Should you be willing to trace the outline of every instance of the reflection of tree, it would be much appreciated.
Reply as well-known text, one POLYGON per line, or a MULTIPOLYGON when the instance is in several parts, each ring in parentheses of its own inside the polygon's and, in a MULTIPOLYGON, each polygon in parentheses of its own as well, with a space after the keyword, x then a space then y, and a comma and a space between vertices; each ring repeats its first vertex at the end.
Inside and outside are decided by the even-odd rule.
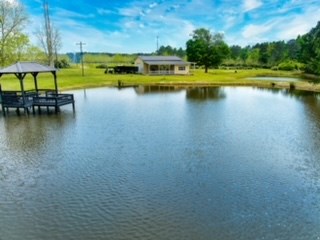
POLYGON ((135 92, 140 95, 140 94, 155 93, 159 93, 174 92, 178 92, 182 90, 184 88, 177 86, 159 86, 153 85, 155 86, 149 85, 151 86, 139 86, 134 88, 135 92))
POLYGON ((305 100, 305 98, 309 98, 316 101, 320 98, 320 93, 310 91, 296 90, 291 90, 287 89, 283 91, 284 95, 292 97, 299 99, 301 99, 305 100))
MULTIPOLYGON (((63 128, 67 119, 65 120, 66 116, 58 115, 54 115, 50 116, 38 116, 35 118, 30 118, 10 116, 4 122, 4 132, 7 145, 11 151, 23 152, 31 150, 32 151, 41 151, 41 149, 46 148, 51 144, 49 135, 51 131, 63 128)), ((60 142, 56 142, 52 144, 57 144, 60 142)))
POLYGON ((274 94, 276 94, 280 93, 284 91, 284 89, 278 88, 273 88, 257 87, 253 87, 253 89, 258 89, 260 91, 270 92, 274 94))
POLYGON ((226 97, 226 95, 223 88, 217 87, 196 87, 198 88, 187 89, 186 94, 187 99, 196 100, 218 100, 222 99, 226 97))

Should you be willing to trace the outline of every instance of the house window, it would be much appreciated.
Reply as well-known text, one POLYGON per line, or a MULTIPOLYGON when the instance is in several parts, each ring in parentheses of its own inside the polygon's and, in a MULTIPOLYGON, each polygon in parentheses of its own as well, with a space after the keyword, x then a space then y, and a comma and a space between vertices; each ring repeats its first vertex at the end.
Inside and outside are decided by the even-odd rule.
POLYGON ((184 66, 179 66, 178 70, 181 71, 185 71, 186 69, 186 67, 184 66))

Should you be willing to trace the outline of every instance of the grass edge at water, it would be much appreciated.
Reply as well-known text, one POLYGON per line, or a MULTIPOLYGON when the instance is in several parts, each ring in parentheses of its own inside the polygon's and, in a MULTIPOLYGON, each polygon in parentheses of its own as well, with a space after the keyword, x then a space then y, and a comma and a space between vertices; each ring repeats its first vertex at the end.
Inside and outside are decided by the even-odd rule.
MULTIPOLYGON (((267 69, 233 70, 223 70, 217 69, 204 73, 204 69, 191 70, 191 74, 186 76, 181 75, 154 76, 135 74, 104 74, 104 70, 95 68, 91 66, 87 66, 84 71, 85 76, 82 76, 81 68, 77 67, 59 70, 57 74, 59 90, 62 91, 77 89, 111 86, 118 86, 118 81, 121 81, 125 86, 144 85, 170 85, 193 86, 252 86, 268 88, 290 88, 290 82, 258 80, 251 80, 247 78, 255 77, 282 77, 303 78, 302 74, 298 72, 279 71, 275 71, 267 69)), ((13 75, 5 75, 0 78, 0 83, 3 90, 20 90, 19 80, 13 75)), ((38 75, 38 83, 40 89, 52 89, 54 85, 53 82, 53 75, 48 73, 38 75)), ((320 92, 320 84, 316 84, 306 80, 300 81, 294 83, 295 89, 320 92)), ((25 90, 34 89, 33 77, 29 73, 25 80, 25 90)))

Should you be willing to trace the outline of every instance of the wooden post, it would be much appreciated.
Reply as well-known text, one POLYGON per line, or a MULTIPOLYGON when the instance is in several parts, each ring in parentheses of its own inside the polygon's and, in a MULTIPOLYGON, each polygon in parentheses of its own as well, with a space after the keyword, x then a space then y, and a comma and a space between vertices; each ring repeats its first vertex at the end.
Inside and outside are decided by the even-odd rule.
POLYGON ((20 73, 16 75, 19 80, 20 84, 21 92, 23 100, 23 104, 25 104, 25 96, 24 85, 23 80, 25 75, 24 75, 20 73))
POLYGON ((25 92, 24 85, 24 79, 26 75, 26 73, 22 74, 23 73, 19 73, 15 74, 19 80, 20 82, 21 93, 22 97, 24 112, 27 113, 28 113, 28 110, 26 106, 25 92))
POLYGON ((34 79, 35 90, 36 90, 38 96, 38 88, 37 77, 38 73, 32 73, 32 75, 34 79))
POLYGON ((54 75, 54 79, 55 91, 57 95, 58 93, 58 89, 57 78, 55 70, 53 73, 52 71, 53 77, 54 75))

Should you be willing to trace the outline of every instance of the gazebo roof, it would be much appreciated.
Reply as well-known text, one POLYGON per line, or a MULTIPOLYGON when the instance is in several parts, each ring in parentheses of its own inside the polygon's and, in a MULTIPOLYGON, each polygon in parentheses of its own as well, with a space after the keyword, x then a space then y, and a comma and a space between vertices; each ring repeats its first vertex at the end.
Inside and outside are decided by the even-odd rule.
POLYGON ((24 74, 31 73, 50 72, 54 73, 57 71, 56 69, 49 66, 47 66, 34 62, 17 62, 17 63, 2 69, 0 69, 0 76, 3 74, 20 74, 18 73, 24 74))

